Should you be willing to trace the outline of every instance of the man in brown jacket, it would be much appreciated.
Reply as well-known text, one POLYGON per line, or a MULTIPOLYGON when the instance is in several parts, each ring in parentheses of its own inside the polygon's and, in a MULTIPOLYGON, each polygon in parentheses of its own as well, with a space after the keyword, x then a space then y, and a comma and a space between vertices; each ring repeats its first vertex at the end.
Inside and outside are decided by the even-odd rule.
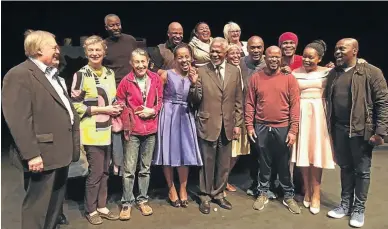
POLYGON ((241 80, 239 70, 233 65, 226 63, 225 58, 228 47, 227 41, 223 38, 215 38, 212 42, 210 49, 211 63, 199 68, 197 75, 191 71, 190 76, 192 79, 198 77, 198 80, 192 80, 193 84, 190 89, 189 98, 193 105, 198 107, 197 129, 203 162, 203 166, 200 171, 200 193, 201 203, 198 209, 204 214, 210 214, 210 200, 214 199, 217 204, 221 207, 229 210, 233 207, 225 198, 223 194, 225 189, 229 173, 229 169, 232 147, 231 140, 239 138, 240 132, 240 128, 243 123, 242 92, 241 80))
POLYGON ((25 176, 29 177, 28 187, 22 206, 22 229, 51 229, 56 227, 57 221, 63 202, 68 174, 68 167, 71 162, 78 160, 80 151, 79 132, 79 118, 71 103, 64 87, 64 82, 61 82, 56 73, 57 69, 53 68, 59 56, 59 50, 53 34, 43 31, 27 31, 24 42, 25 52, 28 59, 12 69, 4 76, 2 96, 2 105, 4 116, 15 142, 17 154, 12 156, 20 161, 25 172, 25 176))

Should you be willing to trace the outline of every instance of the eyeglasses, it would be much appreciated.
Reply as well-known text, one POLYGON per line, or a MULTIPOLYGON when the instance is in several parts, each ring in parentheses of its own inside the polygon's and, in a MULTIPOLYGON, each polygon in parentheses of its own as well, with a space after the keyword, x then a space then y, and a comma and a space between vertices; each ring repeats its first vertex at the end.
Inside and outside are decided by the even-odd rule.
POLYGON ((242 31, 240 30, 232 30, 228 32, 232 33, 240 33, 242 31))

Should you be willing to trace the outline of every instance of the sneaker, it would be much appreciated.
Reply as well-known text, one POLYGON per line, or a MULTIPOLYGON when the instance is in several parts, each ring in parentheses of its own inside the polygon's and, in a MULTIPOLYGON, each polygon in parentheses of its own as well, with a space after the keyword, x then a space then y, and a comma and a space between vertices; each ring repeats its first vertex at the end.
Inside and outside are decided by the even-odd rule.
POLYGON ((365 215, 363 212, 358 211, 354 211, 351 215, 350 222, 350 226, 359 228, 363 226, 364 225, 365 215))
POLYGON ((349 215, 349 210, 345 208, 341 205, 328 212, 328 216, 336 219, 340 219, 344 217, 345 216, 349 215))
POLYGON ((268 197, 265 195, 260 195, 256 200, 253 205, 253 209, 258 210, 263 210, 265 206, 269 201, 268 197))
POLYGON ((295 214, 300 214, 301 212, 301 210, 296 201, 292 198, 288 199, 284 199, 283 201, 283 204, 288 207, 289 211, 295 214))
POLYGON ((131 217, 131 207, 127 206, 123 206, 120 213, 119 218, 119 219, 124 221, 125 220, 129 220, 131 217))
POLYGON ((256 196, 257 194, 257 185, 253 184, 247 189, 247 192, 246 190, 247 195, 252 196, 256 196))
POLYGON ((267 194, 269 199, 273 200, 277 198, 276 194, 273 192, 269 190, 268 190, 267 194))

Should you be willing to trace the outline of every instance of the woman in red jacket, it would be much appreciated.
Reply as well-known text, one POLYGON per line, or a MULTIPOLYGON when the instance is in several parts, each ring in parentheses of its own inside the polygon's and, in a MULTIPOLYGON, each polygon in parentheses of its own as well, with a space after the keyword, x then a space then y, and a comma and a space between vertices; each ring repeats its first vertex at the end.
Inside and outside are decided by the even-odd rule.
POLYGON ((149 57, 146 51, 141 49, 137 49, 132 52, 130 63, 131 63, 133 70, 123 78, 118 87, 117 92, 117 101, 126 105, 126 108, 121 116, 124 125, 125 139, 124 165, 123 184, 122 209, 120 215, 120 220, 129 220, 131 216, 131 208, 135 203, 145 217, 153 213, 152 209, 148 204, 148 190, 150 178, 150 168, 155 145, 155 138, 157 130, 158 120, 158 114, 162 105, 163 87, 158 75, 148 70, 149 57), (135 180, 138 160, 140 168, 138 175, 139 196, 135 197, 133 193, 133 188, 135 180))

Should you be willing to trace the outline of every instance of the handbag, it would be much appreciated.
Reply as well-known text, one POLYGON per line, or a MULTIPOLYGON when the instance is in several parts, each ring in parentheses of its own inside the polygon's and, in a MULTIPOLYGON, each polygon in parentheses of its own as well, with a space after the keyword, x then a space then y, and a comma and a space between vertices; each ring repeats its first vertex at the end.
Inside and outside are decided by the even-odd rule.
POLYGON ((112 117, 112 132, 117 133, 123 131, 123 123, 120 117, 121 116, 116 116, 118 117, 112 117))

